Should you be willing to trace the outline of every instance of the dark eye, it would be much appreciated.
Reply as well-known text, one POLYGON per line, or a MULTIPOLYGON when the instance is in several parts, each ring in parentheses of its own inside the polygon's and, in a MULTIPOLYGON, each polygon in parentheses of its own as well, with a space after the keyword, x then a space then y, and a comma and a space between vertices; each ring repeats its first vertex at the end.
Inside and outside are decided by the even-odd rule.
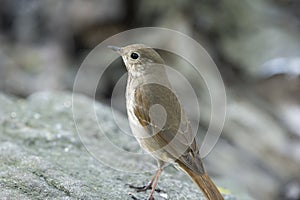
POLYGON ((133 59, 135 59, 139 58, 139 54, 132 52, 134 53, 131 53, 130 57, 133 59))

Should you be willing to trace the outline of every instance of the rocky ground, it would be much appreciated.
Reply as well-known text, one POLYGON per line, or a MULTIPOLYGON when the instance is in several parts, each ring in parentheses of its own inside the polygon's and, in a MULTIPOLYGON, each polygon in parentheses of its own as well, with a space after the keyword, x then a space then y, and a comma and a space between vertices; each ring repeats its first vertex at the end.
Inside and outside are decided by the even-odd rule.
MULTIPOLYGON (((72 94, 63 92, 45 92, 33 94, 26 99, 20 99, 3 94, 0 94, 0 171, 0 193, 1 199, 107 199, 130 199, 128 193, 136 193, 125 184, 144 184, 151 176, 151 172, 134 173, 124 170, 120 171, 115 168, 121 168, 124 163, 136 169, 149 166, 154 168, 154 163, 145 163, 126 157, 111 154, 110 148, 103 148, 104 144, 101 138, 97 123, 89 118, 89 109, 93 104, 93 100, 81 95, 74 95, 74 104, 79 108, 75 111, 76 125, 73 119, 72 102, 72 94), (92 149, 92 144, 97 147, 102 155, 110 155, 110 159, 117 163, 111 167, 97 158, 87 151, 92 149), (76 131, 80 132, 80 139, 76 131), (86 146, 82 144, 83 140, 86 146)), ((155 194, 156 199, 204 199, 201 193, 185 175, 170 166, 166 170, 161 177, 159 185, 165 192, 155 194)), ((113 119, 109 108, 97 102, 95 109, 99 121, 103 121, 107 127, 104 131, 113 132, 116 138, 112 138, 111 141, 117 141, 122 149, 128 146, 133 149, 138 146, 135 141, 128 141, 118 128, 113 119)), ((228 180, 225 175, 214 179, 225 193, 231 192, 233 194, 224 194, 225 199, 249 199, 241 189, 235 185, 233 180, 228 180)), ((126 123, 125 116, 116 114, 119 119, 126 123)), ((144 200, 147 194, 141 193, 136 195, 144 200)))

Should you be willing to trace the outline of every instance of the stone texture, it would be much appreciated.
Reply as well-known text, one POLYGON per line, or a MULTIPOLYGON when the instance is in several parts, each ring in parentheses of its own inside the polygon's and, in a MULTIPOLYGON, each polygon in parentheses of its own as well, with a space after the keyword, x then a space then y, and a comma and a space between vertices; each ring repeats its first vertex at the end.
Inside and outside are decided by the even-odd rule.
MULTIPOLYGON (((26 99, 18 99, 4 94, 0 94, 0 168, 0 193, 1 199, 124 199, 130 199, 127 193, 135 191, 126 187, 126 183, 137 184, 145 183, 151 176, 151 172, 131 173, 124 171, 118 171, 105 165, 94 158, 87 151, 78 136, 76 130, 86 130, 80 133, 82 141, 89 145, 97 144, 101 147, 101 139, 97 140, 97 125, 87 117, 88 109, 94 102, 89 98, 79 95, 74 95, 75 115, 81 113, 80 117, 76 117, 76 127, 73 120, 72 103, 72 97, 71 93, 55 92, 34 93, 26 99)), ((165 193, 156 193, 156 199, 204 199, 202 195, 187 177, 173 168, 169 166, 162 176, 158 186, 167 192, 165 193)), ((115 138, 110 138, 114 142, 119 143, 121 148, 128 148, 134 151, 139 151, 136 141, 128 141, 118 129, 113 119, 109 108, 96 102, 95 108, 99 121, 104 121, 107 126, 105 131, 114 132, 115 138)), ((147 163, 138 163, 133 159, 124 158, 113 155, 122 163, 134 166, 143 166, 147 163)), ((234 184, 217 180, 224 187, 232 191, 236 189, 234 184)), ((125 117, 115 112, 116 117, 120 123, 126 124, 125 117)), ((101 153, 110 155, 109 149, 103 148, 101 153)), ((225 199, 237 199, 232 195, 225 195, 225 199)), ((139 198, 146 197, 145 193, 139 193, 139 198)), ((249 199, 241 194, 239 199, 249 199)), ((152 161, 148 165, 155 166, 152 161)))

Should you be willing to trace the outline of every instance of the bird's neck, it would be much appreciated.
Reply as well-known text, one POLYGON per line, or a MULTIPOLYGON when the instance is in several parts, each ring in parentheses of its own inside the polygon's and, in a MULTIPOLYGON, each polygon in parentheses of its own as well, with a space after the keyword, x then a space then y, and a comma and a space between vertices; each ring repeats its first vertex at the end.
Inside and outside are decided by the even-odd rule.
POLYGON ((166 86, 166 87, 170 87, 171 85, 166 73, 165 69, 155 69, 153 70, 146 70, 141 73, 137 72, 133 72, 129 71, 128 76, 127 86, 127 90, 131 90, 141 85, 147 84, 154 83, 166 86))

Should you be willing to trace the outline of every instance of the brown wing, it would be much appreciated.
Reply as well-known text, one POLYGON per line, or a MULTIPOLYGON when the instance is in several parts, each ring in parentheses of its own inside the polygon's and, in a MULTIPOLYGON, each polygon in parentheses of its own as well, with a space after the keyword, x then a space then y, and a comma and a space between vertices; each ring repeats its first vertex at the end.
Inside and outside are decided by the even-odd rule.
MULTIPOLYGON (((153 151, 161 150, 162 149, 167 152, 173 159, 181 162, 198 172, 202 172, 202 165, 198 158, 199 151, 186 116, 181 108, 180 103, 177 97, 171 89, 162 85, 153 83, 140 86, 135 91, 135 102, 134 113, 142 126, 148 131, 151 137, 145 139, 149 149, 153 151), (160 105, 164 108, 166 115, 164 126, 158 126, 158 122, 155 120, 156 116, 150 115, 150 108, 156 104, 160 105)), ((161 116, 157 116, 158 120, 161 116)), ((156 113, 160 115, 160 112, 156 113)))
POLYGON ((160 144, 160 148, 169 144, 176 134, 179 129, 181 117, 181 111, 180 104, 175 94, 168 88, 158 84, 152 83, 150 84, 146 84, 136 88, 135 93, 135 102, 134 113, 142 126, 146 128, 150 133, 149 133, 153 138, 156 142, 160 144), (159 105, 163 108, 165 113, 165 117, 163 126, 159 126, 160 121, 158 121, 161 117, 159 111, 155 112, 150 116, 150 108, 155 105, 159 105))

